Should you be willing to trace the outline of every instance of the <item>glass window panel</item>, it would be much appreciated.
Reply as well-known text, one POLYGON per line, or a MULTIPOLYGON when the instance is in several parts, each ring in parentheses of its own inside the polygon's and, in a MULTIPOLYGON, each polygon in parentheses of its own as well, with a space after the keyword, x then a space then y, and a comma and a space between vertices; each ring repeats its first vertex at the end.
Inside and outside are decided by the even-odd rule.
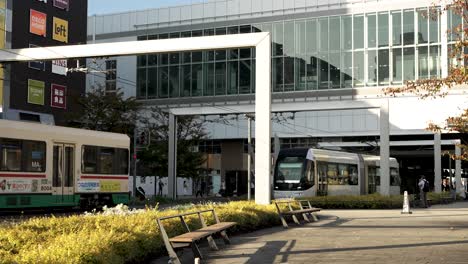
POLYGON ((272 27, 274 27, 273 38, 273 55, 278 56, 284 55, 283 54, 283 47, 284 43, 283 36, 283 23, 277 23, 272 27))
POLYGON ((319 28, 320 32, 319 43, 320 47, 319 50, 322 51, 328 51, 328 42, 329 38, 328 23, 328 18, 321 18, 323 19, 319 19, 319 28))
POLYGON ((202 95, 203 79, 203 69, 202 64, 193 64, 192 66, 192 70, 191 74, 192 74, 191 80, 192 82, 191 87, 192 91, 191 95, 194 96, 198 96, 202 95))
POLYGON ((147 70, 146 68, 142 68, 137 70, 137 98, 146 98, 147 94, 146 91, 147 86, 146 79, 147 70))
POLYGON ((191 70, 191 65, 186 65, 182 66, 182 72, 181 74, 182 82, 181 97, 187 97, 191 95, 191 75, 192 77, 191 70))
POLYGON ((170 36, 166 33, 162 34, 159 34, 159 39, 168 39, 169 37, 170 36))
MULTIPOLYGON (((24 140, 22 143, 22 148, 23 166, 22 171, 31 172, 45 172, 46 168, 46 146, 45 142, 34 141, 24 140)), ((0 144, 0 149, 2 149, 1 143, 0 144)), ((16 148, 13 152, 17 152, 16 148)), ((8 154, 4 157, 8 158, 8 154)), ((18 156, 14 155, 14 159, 18 156)), ((7 165, 10 161, 6 161, 7 165)), ((2 156, 0 153, 0 157, 2 156)), ((0 141, 1 142, 1 138, 0 141)))
POLYGON ((330 44, 329 44, 331 52, 332 51, 339 51, 341 47, 340 46, 341 42, 340 39, 341 35, 340 26, 340 17, 331 17, 330 20, 329 30, 330 32, 330 44))
POLYGON ((380 47, 389 46, 389 17, 388 13, 379 13, 378 18, 378 46, 380 47))
POLYGON ((180 54, 178 53, 170 53, 169 56, 170 60, 170 64, 178 64, 180 63, 179 58, 180 60, 180 54))
POLYGON ((139 41, 143 40, 147 40, 147 36, 138 36, 137 39, 139 41))
POLYGON ((317 52, 317 39, 318 41, 317 34, 317 23, 315 19, 313 20, 308 20, 306 23, 306 50, 307 54, 312 54, 316 52, 317 52))
POLYGON ((215 58, 217 61, 222 60, 226 60, 226 50, 216 50, 215 53, 215 58))
POLYGON ((239 58, 239 49, 231 49, 229 50, 228 51, 228 56, 229 56, 228 58, 232 60, 240 59, 239 58))
MULTIPOLYGON (((239 70, 238 61, 230 61, 232 62, 228 62, 228 88, 227 93, 232 95, 233 94, 238 94, 238 86, 239 74, 239 70)), ((249 78, 250 80, 250 75, 249 78)))
POLYGON ((216 32, 215 30, 216 35, 226 35, 226 28, 224 27, 220 28, 216 28, 216 32))
POLYGON ((415 43, 415 27, 414 18, 415 20, 414 14, 414 10, 405 10, 403 16, 403 27, 404 45, 410 45, 415 43))
POLYGON ((156 66, 158 62, 158 55, 156 54, 151 54, 153 55, 148 55, 148 66, 156 66))
POLYGON ((367 56, 368 66, 368 73, 367 86, 375 86, 377 83, 377 63, 378 59, 377 56, 377 51, 375 50, 368 50, 367 56))
POLYGON ((22 141, 18 140, 8 139, 2 139, 0 142, 1 157, 2 157, 0 165, 0 171, 22 171, 21 165, 22 155, 22 141))
POLYGON ((352 59, 352 52, 343 52, 342 60, 341 77, 341 87, 344 88, 352 88, 352 70, 353 66, 352 59))
POLYGON ((216 77, 215 81, 216 85, 215 95, 226 95, 226 62, 217 62, 216 65, 216 77))
POLYGON ((402 48, 397 48, 392 50, 393 54, 393 78, 392 83, 396 84, 400 84, 402 83, 403 65, 402 48))
POLYGON ((340 88, 340 74, 341 74, 340 70, 340 66, 341 58, 340 53, 331 53, 329 54, 330 68, 330 78, 331 88, 340 88))
POLYGON ((204 36, 213 36, 214 34, 214 29, 204 29, 204 36))
POLYGON ((169 82, 169 94, 171 98, 178 97, 179 97, 180 81, 180 77, 179 66, 172 66, 170 67, 169 82))
POLYGON ((185 31, 187 32, 182 32, 181 34, 181 38, 186 38, 191 37, 191 31, 185 31))
POLYGON ((296 64, 295 69, 295 81, 296 85, 295 90, 300 91, 305 90, 307 81, 306 78, 306 60, 302 58, 298 57, 294 59, 296 64))
POLYGON ((243 49, 239 49, 240 54, 240 58, 242 59, 246 59, 251 57, 252 50, 249 48, 241 48, 243 49))
POLYGON ((392 33, 393 31, 392 38, 392 42, 393 46, 397 46, 402 44, 402 23, 401 12, 392 12, 392 33))
POLYGON ((422 47, 419 47, 418 50, 418 78, 421 79, 428 79, 429 77, 429 72, 428 53, 428 47, 426 46, 422 47))
POLYGON ((183 52, 182 55, 182 62, 185 63, 191 63, 191 59, 192 53, 190 52, 183 52))
POLYGON ((169 38, 173 39, 176 38, 180 38, 180 32, 176 32, 174 33, 170 33, 169 38))
POLYGON ((448 30, 449 30, 453 33, 449 34, 449 40, 452 41, 457 41, 457 34, 456 30, 453 30, 457 27, 462 24, 462 17, 451 10, 449 10, 448 13, 449 22, 448 25, 448 30))
MULTIPOLYGON (((254 59, 250 60, 252 61, 247 61, 250 63, 251 81, 250 85, 251 87, 251 92, 249 93, 255 93, 255 87, 256 78, 255 74, 256 70, 256 60, 254 59)), ((242 61, 240 62, 242 63, 242 61)), ((242 66, 242 64, 240 65, 242 66)))
POLYGON ((204 84, 205 82, 203 96, 213 96, 214 94, 214 82, 215 72, 214 63, 205 63, 207 64, 203 64, 205 76, 204 79, 204 84))
POLYGON ((418 16, 418 33, 417 35, 418 43, 427 43, 429 39, 428 26, 428 14, 427 9, 419 9, 417 10, 418 16))
POLYGON ((440 46, 431 46, 429 50, 429 54, 428 65, 429 73, 431 78, 436 77, 440 77, 441 71, 441 67, 440 46))
POLYGON ((292 56, 291 57, 295 55, 294 46, 295 48, 294 42, 295 38, 294 33, 294 21, 284 22, 284 55, 288 56, 292 56))
POLYGON ((192 31, 192 37, 199 37, 203 36, 203 30, 196 30, 192 31))
POLYGON ((362 16, 354 16, 353 33, 354 31, 354 49, 359 49, 364 48, 364 17, 362 16))
POLYGON ((239 71, 240 76, 239 77, 239 86, 240 94, 247 94, 251 93, 251 89, 253 90, 254 83, 252 77, 253 79, 254 73, 254 66, 251 62, 250 60, 241 60, 239 63, 240 68, 239 71))
POLYGON ((158 75, 157 74, 157 67, 152 67, 154 68, 148 68, 148 98, 155 98, 157 95, 157 84, 158 86, 157 79, 158 75))
POLYGON ((126 149, 116 149, 117 153, 119 154, 118 157, 118 163, 116 167, 117 167, 117 173, 121 175, 127 174, 128 176, 129 160, 129 151, 126 149))
POLYGON ((168 73, 169 75, 169 69, 166 65, 166 67, 159 67, 158 72, 158 98, 166 98, 169 96, 168 93, 169 78, 168 73))
POLYGON ((295 41, 296 49, 295 47, 296 53, 296 54, 301 55, 305 55, 306 53, 306 25, 305 21, 297 21, 295 25, 295 41))
POLYGON ((249 25, 243 25, 241 26, 240 27, 239 32, 242 34, 247 33, 251 33, 252 31, 251 26, 249 25))
POLYGON ((308 56, 309 60, 308 59, 306 67, 307 75, 307 90, 313 90, 317 89, 318 81, 318 61, 316 57, 314 56, 308 56))
POLYGON ((364 52, 362 51, 355 51, 354 54, 354 60, 353 64, 354 74, 353 79, 354 77, 354 86, 363 86, 364 84, 365 63, 364 58, 364 52))
POLYGON ((237 26, 231 26, 233 27, 229 27, 228 30, 228 34, 238 34, 239 32, 239 27, 237 26))
POLYGON ((342 26, 342 35, 341 39, 342 43, 342 49, 347 50, 351 50, 352 48, 352 32, 353 34, 352 25, 352 16, 343 16, 341 20, 342 26))
POLYGON ((387 49, 383 49, 385 50, 378 50, 378 77, 379 85, 388 85, 389 83, 390 69, 389 65, 390 59, 389 50, 387 49))
MULTIPOLYGON (((83 164, 82 162, 83 169, 82 167, 83 172, 88 173, 97 173, 97 158, 98 148, 93 146, 83 146, 83 164)), ((58 153, 59 152, 55 153, 57 150, 58 152, 58 146, 56 150, 54 146, 54 149, 54 156, 57 155, 58 157, 58 153)), ((56 159, 53 160, 58 160, 58 158, 56 159)))
POLYGON ((101 174, 112 174, 113 172, 113 160, 115 149, 111 148, 102 148, 101 146, 98 156, 98 173, 101 174))
POLYGON ((273 91, 276 92, 282 92, 283 90, 283 58, 274 58, 273 61, 273 68, 272 66, 273 72, 273 91))
POLYGON ((412 48, 404 48, 403 60, 404 66, 403 65, 404 77, 404 81, 413 80, 415 79, 415 48, 410 47, 412 48))
POLYGON ((367 42, 368 47, 376 47, 377 43, 377 21, 375 13, 370 15, 367 15, 368 42, 368 44, 367 42))
POLYGON ((294 58, 290 57, 285 57, 284 60, 284 91, 293 91, 294 89, 294 58))
POLYGON ((320 54, 320 58, 319 69, 320 67, 319 74, 319 89, 328 89, 329 87, 329 66, 330 66, 328 62, 328 54, 320 54))
POLYGON ((440 40, 440 29, 439 25, 440 21, 439 20, 439 16, 438 9, 430 8, 429 27, 429 42, 432 43, 438 43, 440 40))
POLYGON ((252 33, 255 33, 262 32, 262 25, 253 25, 252 28, 252 33))
POLYGON ((158 35, 149 35, 148 38, 148 40, 154 40, 158 39, 158 35))
POLYGON ((168 65, 169 61, 169 54, 165 53, 161 54, 158 56, 160 61, 159 64, 162 65, 168 65))
POLYGON ((146 67, 147 65, 147 55, 139 55, 141 56, 137 56, 137 63, 138 67, 146 67))
POLYGON ((202 62, 203 54, 203 52, 192 52, 191 59, 192 57, 192 63, 197 62, 202 62))

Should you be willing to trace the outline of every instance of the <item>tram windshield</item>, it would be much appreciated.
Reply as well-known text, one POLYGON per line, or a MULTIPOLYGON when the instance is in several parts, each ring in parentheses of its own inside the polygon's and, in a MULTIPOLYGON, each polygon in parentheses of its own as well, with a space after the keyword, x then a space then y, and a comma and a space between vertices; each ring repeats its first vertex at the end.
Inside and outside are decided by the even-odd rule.
POLYGON ((305 159, 305 157, 282 157, 277 161, 277 165, 275 175, 275 190, 304 190, 309 188, 313 186, 314 179, 313 174, 314 169, 313 166, 313 162, 305 159))

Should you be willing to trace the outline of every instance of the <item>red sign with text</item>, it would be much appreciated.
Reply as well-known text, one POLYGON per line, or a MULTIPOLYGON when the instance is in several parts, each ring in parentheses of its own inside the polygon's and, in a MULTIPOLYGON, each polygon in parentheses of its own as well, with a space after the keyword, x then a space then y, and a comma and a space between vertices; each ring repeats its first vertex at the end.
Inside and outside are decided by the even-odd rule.
POLYGON ((51 84, 51 107, 66 109, 66 87, 64 86, 55 84, 51 84))
POLYGON ((46 36, 46 31, 47 15, 44 13, 31 9, 30 10, 30 33, 31 33, 42 36, 46 36))

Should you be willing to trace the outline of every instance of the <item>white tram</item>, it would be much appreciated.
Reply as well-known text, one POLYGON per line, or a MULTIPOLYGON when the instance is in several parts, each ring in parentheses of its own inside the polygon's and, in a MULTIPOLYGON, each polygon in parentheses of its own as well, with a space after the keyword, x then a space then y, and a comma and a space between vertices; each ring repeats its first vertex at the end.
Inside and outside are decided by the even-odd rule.
MULTIPOLYGON (((305 197, 325 195, 361 195, 375 193, 380 191, 380 156, 375 156, 358 154, 343 152, 318 149, 297 148, 295 149, 285 149, 280 151, 275 165, 274 176, 274 198, 298 197, 302 196, 305 197)), ((400 178, 399 174, 398 163, 395 158, 390 158, 390 195, 400 194, 400 178)))
POLYGON ((129 152, 130 140, 127 135, 86 130, 15 121, 0 120, 0 209, 50 207, 92 207, 107 204, 128 203, 129 152))

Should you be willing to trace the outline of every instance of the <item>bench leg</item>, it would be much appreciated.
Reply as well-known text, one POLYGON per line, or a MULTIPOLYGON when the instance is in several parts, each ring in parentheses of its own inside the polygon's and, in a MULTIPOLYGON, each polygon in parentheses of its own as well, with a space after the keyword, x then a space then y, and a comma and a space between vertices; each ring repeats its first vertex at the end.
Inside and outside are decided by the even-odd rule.
POLYGON ((292 216, 293 220, 297 225, 301 225, 299 221, 296 216, 296 215, 293 214, 292 216))
POLYGON ((316 214, 314 213, 310 213, 310 214, 312 217, 314 221, 318 221, 319 220, 316 214))
POLYGON ((281 221, 284 228, 288 228, 289 227, 283 215, 281 214, 279 214, 280 218, 281 221))
POLYGON ((208 236, 207 239, 209 245, 212 250, 218 250, 218 248, 212 236, 208 236))
POLYGON ((170 263, 175 264, 181 264, 181 263, 175 251, 172 246, 165 246, 167 247, 167 251, 170 259, 170 263))
POLYGON ((197 244, 195 243, 197 242, 193 242, 191 245, 192 250, 194 255, 195 260, 196 258, 203 259, 201 252, 199 249, 197 244))
POLYGON ((231 244, 229 237, 227 235, 226 231, 221 231, 220 234, 223 240, 226 245, 231 244))
POLYGON ((303 216, 303 217, 306 222, 311 222, 307 215, 307 213, 305 213, 301 215, 303 216))

